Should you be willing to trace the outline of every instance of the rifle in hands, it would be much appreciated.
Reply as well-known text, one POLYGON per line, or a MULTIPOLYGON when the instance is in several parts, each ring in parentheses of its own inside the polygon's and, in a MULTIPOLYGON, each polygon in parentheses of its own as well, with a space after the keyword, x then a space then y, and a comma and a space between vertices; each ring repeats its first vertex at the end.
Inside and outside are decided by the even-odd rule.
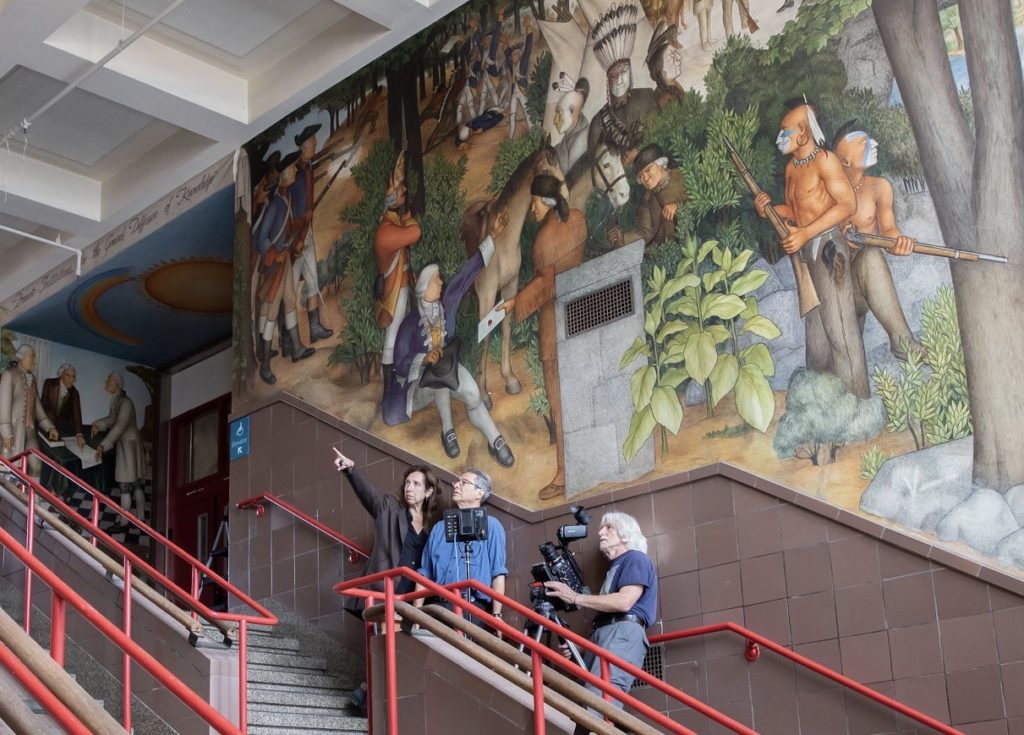
MULTIPOLYGON (((804 316, 820 305, 819 299, 807 266, 797 253, 789 254, 796 281, 800 315, 804 316)), ((757 196, 763 190, 757 184, 749 170, 728 138, 722 137, 731 160, 741 178, 753 196, 757 196)), ((772 226, 780 240, 784 240, 789 234, 788 227, 770 204, 765 211, 766 217, 772 226)))
MULTIPOLYGON (((921 242, 913 240, 913 252, 957 260, 974 261, 979 260, 1006 264, 1009 260, 1004 256, 987 254, 966 250, 950 248, 921 242)), ((894 250, 896 242, 896 238, 860 232, 853 228, 849 228, 844 234, 848 242, 855 245, 876 247, 888 250, 894 250)))

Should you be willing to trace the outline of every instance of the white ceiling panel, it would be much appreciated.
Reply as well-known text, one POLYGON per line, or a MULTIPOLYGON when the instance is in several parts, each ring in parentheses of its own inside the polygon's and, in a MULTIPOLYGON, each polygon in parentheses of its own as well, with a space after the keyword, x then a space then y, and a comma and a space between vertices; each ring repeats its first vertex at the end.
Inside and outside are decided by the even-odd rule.
MULTIPOLYGON (((75 89, 31 124, 28 133, 29 150, 35 149, 86 166, 92 166, 155 120, 150 116, 80 89, 75 89)), ((0 112, 0 131, 6 131, 19 126, 21 120, 32 114, 65 87, 65 83, 20 66, 15 68, 0 81, 0 99, 4 100, 0 112)), ((23 143, 20 132, 10 142, 12 151, 20 151, 23 143)))
MULTIPOLYGON (((318 4, 321 0, 194 0, 185 3, 167 16, 161 23, 161 29, 165 27, 179 32, 213 48, 239 58, 244 57, 318 4)), ((168 5, 167 0, 126 0, 127 9, 147 19, 155 17, 168 5)), ((111 13, 120 14, 122 4, 117 0, 104 0, 96 5, 111 13)))

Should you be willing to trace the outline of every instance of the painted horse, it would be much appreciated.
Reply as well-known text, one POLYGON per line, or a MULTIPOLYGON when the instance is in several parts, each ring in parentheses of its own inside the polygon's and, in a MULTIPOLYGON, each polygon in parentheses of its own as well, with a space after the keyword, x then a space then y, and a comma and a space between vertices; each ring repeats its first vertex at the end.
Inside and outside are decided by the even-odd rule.
MULTIPOLYGON (((531 199, 530 189, 533 178, 541 174, 551 175, 564 182, 564 175, 559 165, 557 152, 544 137, 536 150, 519 164, 498 196, 488 200, 476 201, 469 205, 464 215, 462 235, 468 253, 472 253, 487 235, 491 235, 495 245, 495 252, 490 264, 477 276, 474 286, 477 294, 480 320, 494 308, 499 292, 502 299, 508 299, 516 294, 522 257, 520 243, 523 226, 529 214, 531 199)), ((507 394, 519 394, 522 385, 512 370, 510 353, 511 333, 511 320, 507 318, 501 324, 502 336, 501 371, 507 394)), ((483 342, 483 353, 477 378, 481 393, 488 405, 492 405, 487 388, 488 336, 483 342)))

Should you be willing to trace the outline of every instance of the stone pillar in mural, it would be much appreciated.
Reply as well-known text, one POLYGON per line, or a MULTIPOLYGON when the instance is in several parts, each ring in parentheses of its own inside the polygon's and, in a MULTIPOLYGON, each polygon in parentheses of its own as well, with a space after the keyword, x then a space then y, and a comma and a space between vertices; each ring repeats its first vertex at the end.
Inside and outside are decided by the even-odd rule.
POLYGON ((643 241, 637 241, 558 275, 556 279, 556 317, 558 368, 561 376, 562 416, 565 452, 566 494, 569 498, 600 483, 630 481, 654 469, 655 459, 653 441, 649 439, 629 464, 621 453, 633 411, 629 380, 637 364, 620 367, 622 355, 638 336, 643 337, 644 318, 641 267, 644 251, 643 241))

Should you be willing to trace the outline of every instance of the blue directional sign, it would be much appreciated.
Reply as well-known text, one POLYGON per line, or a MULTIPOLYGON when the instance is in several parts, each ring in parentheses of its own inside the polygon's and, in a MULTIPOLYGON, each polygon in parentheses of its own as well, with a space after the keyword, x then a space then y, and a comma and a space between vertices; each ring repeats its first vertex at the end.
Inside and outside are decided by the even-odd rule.
POLYGON ((250 416, 245 416, 230 423, 230 460, 234 461, 248 456, 250 452, 250 416))

